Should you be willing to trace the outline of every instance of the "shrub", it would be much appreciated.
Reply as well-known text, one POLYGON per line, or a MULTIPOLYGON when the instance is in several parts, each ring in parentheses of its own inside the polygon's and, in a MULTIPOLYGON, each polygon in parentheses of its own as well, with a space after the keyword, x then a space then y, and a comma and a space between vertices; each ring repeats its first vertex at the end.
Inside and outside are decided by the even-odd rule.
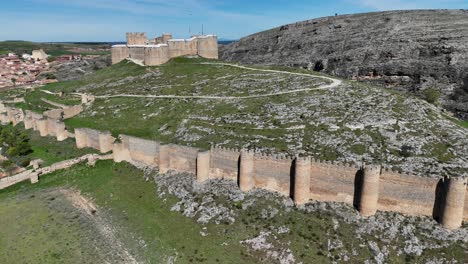
POLYGON ((424 99, 428 102, 432 104, 436 104, 438 101, 440 97, 440 93, 437 89, 433 88, 431 88, 424 91, 424 99))

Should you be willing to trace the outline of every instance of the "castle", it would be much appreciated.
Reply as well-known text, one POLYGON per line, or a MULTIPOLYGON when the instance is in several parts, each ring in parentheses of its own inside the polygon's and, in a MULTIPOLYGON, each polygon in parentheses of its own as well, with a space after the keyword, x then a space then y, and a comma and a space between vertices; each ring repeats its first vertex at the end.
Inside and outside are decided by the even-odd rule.
POLYGON ((126 59, 132 59, 138 61, 147 66, 155 66, 163 64, 167 62, 172 58, 183 56, 193 56, 197 55, 204 58, 213 59, 218 59, 218 40, 216 35, 201 35, 193 36, 189 39, 173 39, 171 34, 166 33, 159 37, 148 40, 146 33, 127 33, 127 45, 116 45, 112 46, 112 64, 116 64, 126 59))

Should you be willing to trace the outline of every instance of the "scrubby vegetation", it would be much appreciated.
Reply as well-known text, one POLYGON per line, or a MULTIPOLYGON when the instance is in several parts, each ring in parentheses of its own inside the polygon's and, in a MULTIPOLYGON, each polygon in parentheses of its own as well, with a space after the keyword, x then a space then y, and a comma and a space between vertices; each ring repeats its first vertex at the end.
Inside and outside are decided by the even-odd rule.
POLYGON ((7 170, 12 167, 13 163, 23 167, 29 165, 30 158, 26 156, 33 152, 28 135, 24 133, 17 128, 12 126, 0 126, 0 141, 2 153, 4 155, 8 158, 8 161, 3 161, 1 164, 2 168, 7 169, 7 170))
MULTIPOLYGON (((70 170, 58 172, 42 177, 37 185, 25 183, 14 186, 0 192, 0 219, 10 227, 0 229, 0 263, 17 263, 18 255, 26 263, 75 263, 118 262, 117 244, 111 244, 99 227, 105 225, 107 229, 123 246, 137 261, 149 263, 165 263, 170 260, 176 263, 278 263, 279 259, 307 263, 328 263, 347 260, 356 263, 379 259, 394 263, 421 262, 437 259, 464 261, 466 243, 443 238, 446 234, 440 230, 432 230, 430 225, 438 225, 428 218, 403 218, 394 214, 379 213, 375 218, 361 219, 352 207, 320 203, 311 204, 302 209, 294 208, 288 198, 280 198, 276 195, 263 192, 248 194, 244 199, 228 183, 209 184, 206 190, 190 194, 199 206, 210 208, 214 204, 235 216, 235 221, 220 220, 201 224, 199 218, 203 217, 201 213, 194 213, 187 199, 183 201, 168 193, 177 191, 192 185, 193 176, 173 174, 156 178, 156 186, 151 176, 126 163, 116 164, 110 161, 100 161, 93 167, 79 165, 70 170), (97 206, 94 216, 89 215, 70 201, 66 194, 72 191, 81 195, 97 206), (431 238, 435 234, 439 235, 437 239, 431 238), (392 218, 383 223, 384 218, 392 218), (427 247, 423 250, 419 249, 423 245, 427 247), (193 213, 194 217, 186 217, 193 213)), ((218 217, 216 211, 207 210, 209 216, 218 217)))

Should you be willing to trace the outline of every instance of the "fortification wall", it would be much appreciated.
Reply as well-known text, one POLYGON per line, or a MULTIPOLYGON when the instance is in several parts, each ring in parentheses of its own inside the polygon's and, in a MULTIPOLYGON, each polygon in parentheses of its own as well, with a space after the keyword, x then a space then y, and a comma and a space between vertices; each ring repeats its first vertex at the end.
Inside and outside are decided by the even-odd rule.
POLYGON ((75 131, 75 136, 76 144, 77 148, 87 148, 85 147, 93 148, 100 151, 102 153, 106 153, 112 150, 114 145, 115 138, 112 137, 111 133, 107 131, 103 132, 97 130, 86 128, 76 128, 75 131))
POLYGON ((111 56, 112 64, 116 64, 124 60, 129 57, 129 47, 128 49, 127 45, 113 45, 111 49, 111 56))
POLYGON ((353 200, 355 191, 355 185, 356 173, 360 169, 354 166, 336 165, 329 162, 312 161, 311 166, 311 172, 310 187, 311 193, 310 198, 321 201, 326 201, 343 202, 349 204, 353 204, 353 200))
POLYGON ((129 32, 131 33, 126 33, 127 41, 127 45, 146 45, 147 41, 147 37, 146 33, 142 32, 129 32))
POLYGON ((282 194, 286 196, 290 196, 290 190, 292 163, 292 159, 282 158, 277 158, 272 156, 254 155, 254 166, 253 175, 254 187, 268 190, 277 192, 282 194))
POLYGON ((169 164, 168 168, 172 170, 191 173, 196 174, 197 163, 196 162, 199 149, 195 148, 175 145, 170 144, 167 148, 162 148, 161 151, 168 151, 169 160, 168 164, 169 164))
POLYGON ((129 46, 129 58, 137 60, 144 62, 145 60, 145 46, 140 45, 137 45, 133 46, 129 46))
MULTIPOLYGON (((213 148, 205 153, 196 148, 173 145, 162 145, 158 142, 124 135, 120 136, 122 142, 116 143, 110 133, 86 128, 77 128, 75 133, 77 148, 89 147, 97 149, 104 153, 112 150, 113 154, 106 156, 117 161, 137 161, 154 166, 158 165, 162 173, 172 170, 197 174, 197 181, 202 182, 211 178, 220 178, 234 180, 239 180, 239 187, 244 191, 259 188, 277 192, 284 195, 293 197, 296 204, 303 204, 310 199, 348 203, 357 206, 364 217, 372 215, 377 211, 394 211, 409 215, 418 215, 433 216, 449 229, 459 228, 463 220, 468 221, 468 194, 466 178, 441 179, 427 178, 411 175, 401 174, 384 169, 379 166, 366 166, 360 167, 346 164, 316 161, 304 158, 294 160, 284 157, 259 155, 252 152, 220 148, 213 148)), ((68 136, 64 123, 52 118, 43 119, 42 115, 27 110, 25 116, 20 109, 5 107, 4 112, 0 114, 0 120, 7 122, 24 120, 26 126, 37 129, 42 136, 53 135, 59 140, 68 136)), ((0 182, 0 188, 30 178, 32 182, 36 182, 38 178, 37 174, 32 173, 27 176, 20 174, 0 182)), ((66 168, 71 162, 63 162, 43 169, 39 174, 50 170, 66 168)), ((95 161, 94 157, 89 157, 88 162, 92 165, 95 161)))
POLYGON ((233 180, 237 181, 238 169, 239 163, 240 151, 232 149, 218 148, 212 148, 211 151, 211 159, 210 174, 210 178, 216 178, 233 180))
POLYGON ((114 145, 114 155, 117 151, 117 159, 120 161, 135 161, 142 162, 149 165, 159 165, 159 159, 160 143, 158 142, 125 135, 120 135, 119 137, 122 143, 114 145))
POLYGON ((163 64, 169 61, 170 60, 169 49, 167 45, 165 44, 159 44, 161 45, 150 46, 146 46, 144 49, 145 55, 144 64, 148 66, 155 66, 163 64))
POLYGON ((167 41, 167 45, 168 43, 170 57, 173 58, 183 56, 197 55, 198 53, 198 43, 195 37, 191 39, 185 40, 178 40, 174 39, 167 41))
POLYGON ((218 40, 217 36, 210 35, 208 36, 203 36, 197 37, 197 41, 198 55, 201 57, 211 59, 218 59, 218 53, 219 55, 218 48, 218 40))
POLYGON ((396 211, 411 215, 421 215, 432 216, 434 208, 434 201, 436 201, 436 191, 439 180, 438 179, 426 178, 410 175, 403 175, 390 171, 384 170, 380 177, 380 181, 378 205, 378 210, 385 211, 396 211))

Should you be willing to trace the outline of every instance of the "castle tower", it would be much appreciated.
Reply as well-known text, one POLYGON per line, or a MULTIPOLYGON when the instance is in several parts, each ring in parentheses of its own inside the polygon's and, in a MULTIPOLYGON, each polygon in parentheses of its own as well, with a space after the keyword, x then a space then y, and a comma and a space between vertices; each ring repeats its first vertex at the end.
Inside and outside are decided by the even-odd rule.
POLYGON ((466 189, 467 179, 459 177, 461 178, 450 178, 448 182, 445 201, 443 208, 441 223, 445 228, 450 229, 456 229, 461 227, 463 220, 464 206, 466 189))
POLYGON ((167 44, 168 40, 169 40, 173 38, 171 33, 163 33, 162 38, 163 43, 166 44, 167 44))
POLYGON ((146 33, 142 32, 129 32, 131 33, 126 33, 127 41, 127 45, 131 46, 132 45, 146 45, 147 43, 147 37, 146 33))
POLYGON ((244 192, 247 192, 254 188, 254 181, 253 177, 254 169, 254 155, 252 152, 243 150, 240 155, 240 163, 239 184, 240 190, 244 192))
POLYGON ((202 183, 200 182, 204 182, 209 179, 210 165, 210 151, 205 151, 207 152, 199 152, 197 156, 197 165, 196 172, 197 182, 202 183))
POLYGON ((364 168, 364 172, 362 184, 360 201, 359 206, 359 210, 362 216, 366 217, 374 215, 376 213, 377 209, 379 193, 379 183, 381 170, 381 166, 367 166, 364 168))
POLYGON ((198 45, 197 44, 198 50, 198 55, 201 57, 211 59, 218 59, 218 40, 217 36, 211 35, 207 35, 209 36, 201 36, 197 37, 198 45))
POLYGON ((309 158, 297 158, 295 162, 294 188, 294 192, 293 197, 296 205, 300 205, 305 203, 309 200, 310 194, 310 188, 311 166, 311 162, 309 158))
POLYGON ((129 57, 129 47, 128 49, 127 45, 113 45, 111 49, 111 56, 112 64, 116 64, 124 60, 129 57))

